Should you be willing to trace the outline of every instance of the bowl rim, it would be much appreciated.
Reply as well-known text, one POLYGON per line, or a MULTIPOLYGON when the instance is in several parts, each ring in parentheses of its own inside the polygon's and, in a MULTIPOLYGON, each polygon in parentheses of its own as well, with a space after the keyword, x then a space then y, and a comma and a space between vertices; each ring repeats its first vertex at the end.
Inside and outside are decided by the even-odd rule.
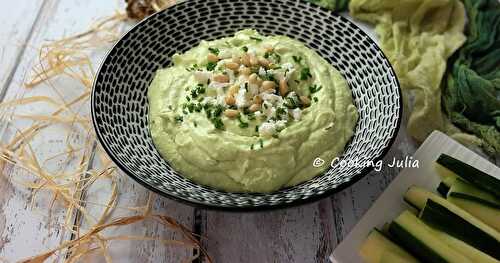
MULTIPOLYGON (((91 107, 92 125, 99 143, 108 156, 119 169, 136 182, 143 186, 147 189, 159 195, 189 206, 196 208, 218 211, 231 212, 259 212, 286 209, 316 202, 331 196, 351 186, 370 173, 374 167, 365 167, 358 173, 345 182, 341 183, 335 188, 329 189, 320 194, 312 195, 302 199, 297 199, 290 202, 274 204, 235 206, 228 206, 208 204, 184 199, 158 189, 149 184, 122 165, 115 157, 112 152, 105 143, 100 131, 97 127, 94 104, 95 100, 95 87, 102 68, 107 59, 110 54, 121 41, 125 37, 138 27, 139 27, 153 17, 169 10, 172 6, 164 10, 155 13, 148 16, 130 28, 107 50, 105 55, 102 59, 94 77, 91 94, 91 107)), ((344 22, 353 26, 368 38, 368 42, 374 46, 377 51, 381 53, 391 69, 390 73, 394 76, 397 86, 397 90, 400 95, 398 100, 399 108, 399 115, 394 132, 387 145, 379 155, 373 159, 373 163, 383 159, 392 147, 398 135, 403 117, 403 94, 399 80, 392 65, 386 55, 375 41, 364 31, 357 25, 348 19, 329 9, 306 2, 305 4, 321 10, 329 12, 344 22)), ((174 5, 181 5, 190 1, 185 1, 174 5)))

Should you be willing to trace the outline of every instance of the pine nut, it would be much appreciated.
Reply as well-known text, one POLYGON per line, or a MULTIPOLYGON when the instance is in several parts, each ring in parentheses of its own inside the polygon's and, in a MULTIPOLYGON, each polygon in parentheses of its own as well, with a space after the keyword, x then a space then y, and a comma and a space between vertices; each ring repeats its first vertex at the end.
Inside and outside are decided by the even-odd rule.
POLYGON ((288 92, 288 86, 287 82, 284 78, 280 80, 279 87, 280 94, 281 96, 285 96, 288 92))
POLYGON ((260 108, 260 104, 253 104, 249 107, 249 111, 251 112, 255 112, 259 110, 260 108))
POLYGON ((306 96, 300 96, 299 98, 302 104, 306 106, 309 106, 311 102, 309 98, 306 96))
POLYGON ((241 63, 244 65, 248 67, 251 66, 250 58, 249 54, 245 53, 247 54, 244 54, 241 58, 241 63))
POLYGON ((232 62, 235 63, 240 64, 241 62, 240 57, 235 56, 235 57, 232 58, 232 62))
POLYGON ((224 112, 224 114, 226 117, 233 118, 237 117, 239 115, 239 111, 238 110, 230 109, 226 109, 224 112))
POLYGON ((220 83, 228 83, 229 81, 229 76, 223 74, 220 74, 213 76, 213 80, 220 83))
POLYGON ((275 82, 271 81, 263 81, 262 86, 263 90, 267 90, 274 89, 275 87, 275 82))
POLYGON ((253 100, 254 104, 260 104, 258 105, 262 104, 262 99, 261 97, 257 95, 258 96, 254 96, 253 100))
POLYGON ((259 58, 258 60, 260 65, 261 65, 267 68, 268 66, 269 68, 270 62, 270 61, 264 58, 259 58))
POLYGON ((238 69, 240 65, 237 63, 231 62, 227 62, 229 63, 225 63, 226 68, 233 70, 233 71, 238 69))
POLYGON ((233 95, 229 95, 225 96, 225 103, 228 105, 234 105, 236 103, 235 99, 233 95))
POLYGON ((217 55, 211 53, 207 55, 207 60, 210 62, 217 62, 219 61, 219 57, 218 59, 217 55))
POLYGON ((249 83, 257 83, 258 81, 258 75, 256 73, 252 73, 249 77, 249 83))
POLYGON ((259 61, 255 55, 250 55, 250 64, 253 66, 255 66, 259 64, 259 61))
POLYGON ((231 86, 228 90, 228 95, 233 96, 238 93, 240 87, 238 85, 235 85, 231 86))
POLYGON ((241 67, 239 70, 239 73, 243 75, 246 75, 247 76, 251 74, 251 72, 250 68, 245 67, 241 67))

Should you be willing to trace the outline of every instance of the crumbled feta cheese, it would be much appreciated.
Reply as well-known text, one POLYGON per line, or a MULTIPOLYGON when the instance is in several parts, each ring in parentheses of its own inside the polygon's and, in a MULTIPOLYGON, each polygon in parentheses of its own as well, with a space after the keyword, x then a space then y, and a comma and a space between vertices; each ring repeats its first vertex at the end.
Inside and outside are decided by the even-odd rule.
POLYGON ((260 75, 262 77, 266 76, 267 72, 266 74, 266 70, 262 67, 260 67, 259 70, 258 75, 260 75))
POLYGON ((271 137, 275 134, 276 130, 275 124, 270 122, 263 122, 259 127, 259 134, 263 137, 271 137))
POLYGON ((272 104, 266 101, 264 101, 263 106, 263 114, 267 116, 267 119, 271 119, 269 118, 275 117, 276 111, 276 110, 272 104))
POLYGON ((259 111, 255 111, 257 112, 254 112, 254 115, 257 117, 259 117, 263 114, 259 111))
POLYGON ((269 93, 262 93, 261 96, 263 100, 268 102, 274 105, 275 104, 281 104, 283 100, 282 97, 275 94, 269 93))
POLYGON ((240 88, 237 94, 235 99, 236 101, 236 106, 239 108, 241 108, 249 106, 250 101, 248 97, 248 95, 245 89, 243 87, 242 89, 240 88))
POLYGON ((302 111, 300 108, 296 108, 294 109, 290 109, 289 111, 290 115, 294 118, 293 119, 297 121, 301 119, 301 115, 302 111))
POLYGON ((230 83, 222 83, 214 81, 212 81, 208 86, 208 88, 217 89, 215 90, 221 89, 230 85, 230 83))
POLYGON ((212 72, 206 71, 195 71, 194 73, 194 77, 197 82, 201 84, 206 84, 209 79, 211 79, 212 75, 213 75, 212 72))

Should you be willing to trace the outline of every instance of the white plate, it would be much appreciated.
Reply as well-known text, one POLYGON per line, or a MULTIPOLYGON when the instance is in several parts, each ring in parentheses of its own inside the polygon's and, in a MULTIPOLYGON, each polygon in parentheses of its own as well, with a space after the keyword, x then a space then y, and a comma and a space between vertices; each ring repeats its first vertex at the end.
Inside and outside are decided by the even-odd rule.
POLYGON ((500 168, 496 166, 452 139, 441 132, 435 131, 429 136, 415 153, 413 159, 419 161, 419 168, 405 168, 393 181, 375 202, 351 231, 337 247, 330 257, 331 261, 335 263, 364 263, 358 254, 359 248, 368 235, 371 230, 376 227, 381 228, 384 223, 390 222, 409 207, 403 201, 403 195, 410 186, 415 185, 435 192, 437 187, 440 182, 440 178, 434 169, 434 164, 441 153, 446 153, 500 179, 500 168))

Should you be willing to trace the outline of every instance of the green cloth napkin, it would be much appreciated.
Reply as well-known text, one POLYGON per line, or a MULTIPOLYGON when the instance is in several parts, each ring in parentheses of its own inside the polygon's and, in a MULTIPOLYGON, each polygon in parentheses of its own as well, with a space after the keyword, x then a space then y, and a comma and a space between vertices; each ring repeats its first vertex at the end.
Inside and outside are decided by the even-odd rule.
POLYGON ((354 18, 374 24, 375 30, 379 37, 381 47, 393 66, 403 89, 405 106, 410 105, 410 98, 414 98, 412 111, 409 116, 407 130, 411 136, 421 142, 434 130, 439 130, 454 134, 460 132, 443 113, 441 102, 441 88, 443 77, 446 71, 448 58, 464 43, 466 38, 463 33, 465 22, 465 12, 463 4, 457 0, 382 0, 378 1, 366 0, 351 0, 349 7, 350 13, 354 18))
POLYGON ((490 153, 500 153, 500 47, 500 3, 496 0, 463 0, 469 20, 466 30, 467 40, 456 56, 450 60, 450 71, 447 77, 448 83, 444 86, 443 101, 448 116, 455 125, 465 131, 473 134, 484 140, 483 146, 490 153))

